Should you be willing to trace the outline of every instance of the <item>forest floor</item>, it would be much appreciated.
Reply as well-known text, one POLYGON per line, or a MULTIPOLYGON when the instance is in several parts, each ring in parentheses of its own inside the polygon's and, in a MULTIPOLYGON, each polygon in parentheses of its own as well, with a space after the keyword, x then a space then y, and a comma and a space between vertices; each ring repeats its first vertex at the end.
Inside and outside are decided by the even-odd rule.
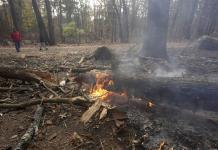
MULTIPOLYGON (((64 104, 45 104, 45 109, 43 115, 41 124, 28 149, 54 150, 87 149, 117 150, 128 149, 174 150, 193 149, 218 149, 218 114, 214 112, 213 119, 202 119, 189 112, 182 115, 176 111, 172 117, 172 112, 162 111, 156 109, 149 111, 137 111, 137 108, 132 108, 126 113, 116 110, 109 112, 105 118, 101 120, 98 119, 101 112, 99 111, 87 125, 80 122, 80 118, 87 109, 87 107, 64 104), (132 118, 132 109, 136 109, 132 118)), ((57 77, 55 71, 59 68, 71 68, 77 66, 82 57, 90 55, 101 45, 98 45, 83 45, 79 46, 71 45, 61 45, 49 47, 47 51, 40 51, 36 45, 23 47, 20 53, 16 53, 13 47, 0 47, 0 66, 46 71, 57 77)), ((169 43, 168 48, 169 57, 175 58, 171 60, 179 67, 185 67, 187 74, 209 82, 218 83, 218 51, 192 50, 187 48, 188 43, 169 43)), ((14 149, 27 129, 33 121, 33 117, 36 110, 36 106, 31 106, 21 110, 0 109, 0 149, 5 150, 14 149)), ((0 78, 0 87, 17 88, 28 88, 25 90, 16 90, 0 91, 0 104, 6 102, 11 104, 29 101, 34 98, 43 98, 41 97, 51 98, 52 94, 45 88, 36 83, 0 78)), ((130 52, 133 56, 141 46, 136 44, 103 44, 112 49, 115 54, 121 57, 130 52)), ((68 72, 62 71, 59 75, 59 81, 65 80, 68 72)), ((67 84, 65 90, 70 90, 77 85, 71 84, 67 84)), ((74 91, 71 96, 81 95, 80 91, 74 91)), ((58 96, 65 97, 65 94, 58 91, 58 96)), ((98 64, 92 61, 92 65, 98 64)))

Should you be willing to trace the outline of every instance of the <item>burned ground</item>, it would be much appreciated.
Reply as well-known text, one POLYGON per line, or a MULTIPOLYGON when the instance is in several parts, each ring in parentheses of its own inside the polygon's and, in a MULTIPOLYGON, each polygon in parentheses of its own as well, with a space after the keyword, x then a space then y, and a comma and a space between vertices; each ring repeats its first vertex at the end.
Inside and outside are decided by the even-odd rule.
MULTIPOLYGON (((127 90, 130 102, 114 110, 109 110, 106 118, 99 120, 100 111, 95 114, 91 121, 85 125, 79 121, 81 117, 88 107, 64 104, 45 104, 45 109, 40 127, 28 149, 130 149, 205 149, 218 149, 218 127, 218 112, 193 107, 181 108, 180 105, 172 105, 170 96, 159 97, 154 94, 149 95, 143 94, 137 97, 137 87, 127 90), (154 107, 147 109, 146 103, 149 99, 154 103, 154 107)), ((70 79, 63 88, 67 94, 60 91, 56 91, 60 97, 65 97, 84 96, 85 88, 72 81, 72 76, 66 74, 71 72, 73 68, 84 66, 108 67, 111 64, 89 60, 81 61, 82 57, 91 55, 98 46, 89 46, 91 45, 77 46, 62 45, 54 47, 50 47, 48 51, 39 52, 35 47, 25 47, 21 53, 17 54, 10 48, 1 48, 0 64, 7 67, 22 68, 33 70, 39 70, 48 72, 60 81, 70 79)), ((218 60, 218 53, 192 49, 192 51, 183 44, 169 44, 169 52, 175 69, 182 68, 187 72, 181 77, 171 78, 175 80, 206 83, 209 84, 214 84, 218 83, 217 74, 218 60)), ((32 122, 36 106, 32 106, 19 110, 0 110, 0 149, 13 149, 32 122)), ((0 78, 0 87, 12 88, 5 91, 1 90, 0 103, 17 103, 31 101, 32 99, 52 97, 52 93, 38 83, 7 79, 0 78)), ((133 76, 139 79, 149 75, 154 76, 153 72, 149 73, 148 67, 159 66, 162 62, 153 65, 153 62, 149 60, 143 60, 139 62, 135 59, 137 51, 140 47, 131 44, 125 45, 113 45, 109 46, 112 50, 120 59, 120 63, 118 68, 119 75, 133 76), (142 62, 144 65, 137 65, 142 62), (147 74, 142 73, 144 70, 147 74)), ((205 97, 207 100, 211 97, 205 97)))

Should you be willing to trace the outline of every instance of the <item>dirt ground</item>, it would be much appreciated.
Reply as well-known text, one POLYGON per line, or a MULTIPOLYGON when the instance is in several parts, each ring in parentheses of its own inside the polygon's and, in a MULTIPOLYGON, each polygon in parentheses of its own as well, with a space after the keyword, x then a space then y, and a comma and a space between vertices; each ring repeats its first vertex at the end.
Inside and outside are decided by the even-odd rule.
MULTIPOLYGON (((172 111, 168 111, 164 109, 155 108, 150 111, 142 111, 135 107, 128 107, 127 113, 119 112, 118 113, 127 117, 119 122, 122 125, 118 127, 113 115, 117 112, 109 111, 107 117, 100 121, 98 119, 100 111, 95 116, 86 126, 80 122, 80 118, 87 108, 86 107, 63 104, 59 105, 55 104, 46 104, 45 109, 40 127, 37 133, 34 137, 28 149, 56 150, 85 149, 120 150, 128 149, 175 150, 184 150, 195 149, 204 150, 209 149, 214 150, 218 149, 218 116, 215 112, 212 119, 204 119, 197 117, 192 113, 188 112, 183 113, 177 112, 172 115, 172 111)), ((16 53, 12 47, 0 47, 0 66, 8 66, 18 68, 34 69, 46 71, 53 73, 60 67, 67 67, 71 68, 77 65, 83 56, 91 55, 96 48, 103 45, 84 45, 79 46, 73 45, 60 45, 51 47, 46 51, 38 51, 38 45, 26 46, 21 49, 21 53, 16 53)), ((185 67, 188 74, 194 76, 205 79, 209 82, 218 82, 217 76, 218 74, 218 51, 213 52, 192 50, 185 48, 189 43, 169 43, 168 48, 169 55, 174 58, 173 61, 180 66, 185 67)), ((17 110, 0 110, 0 149, 5 150, 13 149, 32 122, 36 107, 32 106, 25 109, 17 110)), ((0 100, 9 99, 10 103, 30 101, 33 97, 50 97, 49 92, 45 89, 34 83, 23 82, 18 80, 7 80, 0 77, 0 87, 26 87, 30 90, 21 91, 0 92, 0 100)), ((112 49, 115 54, 121 57, 128 53, 136 53, 141 46, 137 44, 116 44, 104 45, 112 49)), ((61 81, 66 73, 62 71, 63 76, 60 74, 61 81)))

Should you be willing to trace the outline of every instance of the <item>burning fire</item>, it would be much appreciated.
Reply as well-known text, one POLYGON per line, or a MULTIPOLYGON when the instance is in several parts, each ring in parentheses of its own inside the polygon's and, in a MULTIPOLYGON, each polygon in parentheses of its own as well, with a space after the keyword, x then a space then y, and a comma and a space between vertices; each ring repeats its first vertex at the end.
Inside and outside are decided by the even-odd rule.
POLYGON ((147 106, 148 108, 152 108, 156 105, 150 101, 147 102, 147 106))
POLYGON ((96 84, 91 88, 90 93, 91 93, 90 96, 94 98, 98 98, 104 101, 111 103, 120 103, 118 104, 125 103, 127 100, 127 94, 125 92, 121 93, 117 93, 109 90, 107 89, 113 87, 114 83, 114 82, 111 75, 106 73, 97 73, 96 76, 96 84))
POLYGON ((96 76, 96 85, 95 83, 94 87, 91 88, 91 94, 90 94, 92 97, 99 98, 103 100, 106 100, 107 96, 108 96, 109 92, 106 88, 110 86, 113 86, 114 84, 114 82, 112 80, 110 75, 105 73, 97 73, 96 76))

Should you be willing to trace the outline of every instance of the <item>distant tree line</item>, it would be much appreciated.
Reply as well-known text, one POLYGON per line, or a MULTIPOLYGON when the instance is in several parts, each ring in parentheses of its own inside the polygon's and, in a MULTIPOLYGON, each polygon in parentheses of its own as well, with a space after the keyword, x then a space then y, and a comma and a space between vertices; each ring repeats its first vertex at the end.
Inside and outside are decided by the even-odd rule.
MULTIPOLYGON (((149 36, 151 31, 146 30, 148 25, 152 26, 152 22, 149 24, 149 7, 162 7, 162 5, 148 5, 149 1, 169 5, 169 16, 166 18, 161 18, 163 24, 166 19, 168 27, 167 34, 168 39, 173 41, 190 40, 198 38, 203 35, 210 35, 217 36, 218 32, 218 0, 170 0, 166 3, 162 3, 161 0, 98 0, 95 5, 91 6, 88 0, 0 0, 0 40, 8 37, 13 28, 15 28, 23 33, 24 39, 37 40, 39 36, 43 36, 50 45, 54 45, 58 42, 75 43, 102 42, 120 42, 125 43, 138 41, 142 42, 145 36, 149 36)), ((162 31, 157 31, 157 34, 162 34, 162 31)), ((156 15, 154 12, 153 17, 156 15)))

